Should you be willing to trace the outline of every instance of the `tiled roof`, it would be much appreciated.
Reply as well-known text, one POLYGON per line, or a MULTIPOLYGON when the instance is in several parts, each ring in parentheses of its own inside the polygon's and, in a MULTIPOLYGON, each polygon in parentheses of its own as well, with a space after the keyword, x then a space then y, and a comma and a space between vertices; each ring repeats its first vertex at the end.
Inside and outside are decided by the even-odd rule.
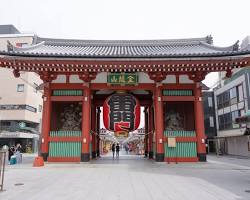
POLYGON ((213 46, 211 35, 203 38, 178 39, 166 40, 72 40, 60 39, 40 38, 38 37, 34 38, 34 42, 31 46, 18 48, 19 47, 10 47, 8 52, 0 52, 0 54, 32 56, 55 57, 66 57, 89 58, 159 58, 192 57, 215 56, 230 55, 239 53, 238 46, 238 42, 231 46, 227 47, 219 47, 213 46))

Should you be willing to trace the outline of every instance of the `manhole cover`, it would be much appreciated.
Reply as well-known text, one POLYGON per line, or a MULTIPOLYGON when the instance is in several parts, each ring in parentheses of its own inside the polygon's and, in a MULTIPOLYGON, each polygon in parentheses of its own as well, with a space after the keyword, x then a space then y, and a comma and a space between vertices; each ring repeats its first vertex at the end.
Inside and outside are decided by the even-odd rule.
POLYGON ((250 190, 245 190, 245 192, 250 193, 250 190))
POLYGON ((16 186, 20 186, 25 184, 23 183, 18 183, 14 184, 16 186))

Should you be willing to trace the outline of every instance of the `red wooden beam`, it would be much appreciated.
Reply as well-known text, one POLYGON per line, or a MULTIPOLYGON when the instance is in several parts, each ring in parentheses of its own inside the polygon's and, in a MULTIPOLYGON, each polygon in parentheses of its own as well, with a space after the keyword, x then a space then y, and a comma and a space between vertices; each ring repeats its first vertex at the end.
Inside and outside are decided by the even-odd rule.
POLYGON ((195 97, 193 96, 162 96, 162 101, 195 101, 195 97))
POLYGON ((51 101, 55 101, 59 102, 59 101, 63 102, 68 101, 83 101, 83 97, 81 96, 51 96, 51 101))
POLYGON ((170 162, 198 162, 198 158, 196 157, 176 157, 178 158, 174 157, 165 157, 164 161, 169 163, 170 162))
POLYGON ((48 162, 80 162, 81 160, 80 161, 80 156, 78 157, 48 157, 48 162))
MULTIPOLYGON (((197 142, 197 138, 195 137, 176 137, 176 142, 197 142)), ((168 137, 164 137, 164 142, 167 143, 168 141, 168 137)))
POLYGON ((70 137, 49 137, 49 141, 52 142, 82 142, 82 138, 80 137, 72 136, 70 137))
POLYGON ((79 89, 83 90, 87 88, 83 83, 75 84, 77 83, 69 83, 71 84, 67 83, 53 83, 51 84, 51 88, 52 90, 59 89, 79 89))
POLYGON ((142 89, 145 90, 149 90, 153 91, 155 88, 155 84, 153 83, 142 83, 135 86, 127 86, 113 85, 109 85, 105 83, 92 83, 90 87, 91 90, 98 90, 107 89, 107 88, 111 90, 138 90, 142 89))
POLYGON ((162 84, 162 86, 158 86, 163 90, 170 89, 180 89, 178 90, 182 89, 189 90, 187 89, 193 90, 195 87, 196 86, 195 83, 185 84, 180 84, 172 83, 174 84, 169 83, 171 84, 162 84))

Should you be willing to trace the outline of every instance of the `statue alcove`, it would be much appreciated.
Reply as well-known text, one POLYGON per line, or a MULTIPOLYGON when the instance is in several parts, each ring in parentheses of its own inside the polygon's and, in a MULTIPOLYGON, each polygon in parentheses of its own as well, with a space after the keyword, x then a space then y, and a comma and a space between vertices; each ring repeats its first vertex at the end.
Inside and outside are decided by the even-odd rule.
POLYGON ((82 107, 81 102, 53 102, 52 105, 52 109, 51 126, 51 130, 54 131, 81 131, 82 117, 82 107))
POLYGON ((164 104, 164 130, 180 130, 191 131, 195 130, 194 115, 194 107, 193 102, 167 102, 165 103, 164 104))

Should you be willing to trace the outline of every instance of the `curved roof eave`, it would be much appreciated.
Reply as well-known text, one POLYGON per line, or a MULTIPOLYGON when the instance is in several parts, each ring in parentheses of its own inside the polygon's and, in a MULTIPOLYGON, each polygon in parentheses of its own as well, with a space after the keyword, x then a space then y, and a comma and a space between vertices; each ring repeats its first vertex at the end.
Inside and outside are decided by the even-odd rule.
POLYGON ((95 56, 97 55, 91 56, 83 56, 75 54, 73 55, 66 54, 68 55, 62 54, 51 54, 45 53, 41 54, 33 53, 33 54, 21 52, 8 52, 4 51, 0 52, 0 55, 4 56, 17 57, 37 58, 37 59, 41 58, 45 58, 66 59, 74 59, 72 58, 79 59, 84 59, 82 60, 89 59, 104 60, 109 59, 113 59, 117 60, 122 59, 122 60, 131 59, 189 59, 187 60, 192 59, 213 58, 220 58, 240 56, 245 57, 246 55, 250 55, 250 50, 244 50, 246 51, 228 52, 217 53, 201 54, 188 54, 190 55, 184 54, 163 55, 142 56, 113 56, 95 56))

